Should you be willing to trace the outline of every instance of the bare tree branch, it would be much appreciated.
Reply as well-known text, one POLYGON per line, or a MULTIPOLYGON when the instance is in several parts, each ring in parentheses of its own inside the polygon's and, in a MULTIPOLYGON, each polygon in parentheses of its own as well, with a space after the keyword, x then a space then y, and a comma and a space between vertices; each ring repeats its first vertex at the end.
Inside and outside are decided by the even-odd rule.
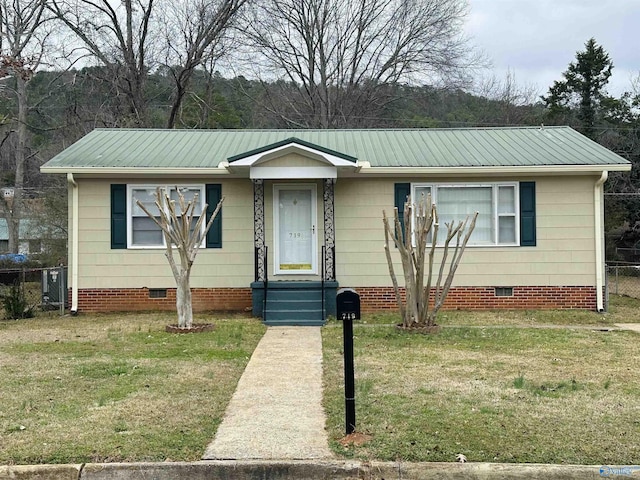
POLYGON ((46 7, 81 41, 89 52, 105 66, 110 67, 112 75, 109 79, 117 88, 123 90, 128 101, 129 121, 138 126, 148 126, 147 106, 144 95, 144 89, 151 60, 150 51, 151 17, 154 12, 155 0, 134 1, 130 0, 114 3, 107 0, 50 0, 46 7))
POLYGON ((183 102, 195 70, 208 60, 215 59, 225 52, 225 38, 238 12, 247 0, 186 0, 168 5, 164 12, 165 59, 164 64, 168 69, 174 82, 174 90, 172 98, 172 103, 167 124, 168 129, 174 127, 183 102))
POLYGON ((170 192, 159 187, 155 192, 155 204, 159 212, 156 216, 146 208, 138 199, 136 203, 149 218, 161 229, 166 245, 166 250, 165 254, 176 282, 176 303, 178 318, 178 327, 183 328, 191 328, 193 319, 190 284, 190 275, 192 266, 200 247, 222 206, 224 197, 220 201, 204 228, 202 226, 206 216, 207 204, 203 205, 201 211, 195 211, 198 200, 197 195, 193 200, 187 201, 180 189, 176 187, 178 198, 178 204, 176 209, 176 201, 171 199, 170 192), (174 251, 178 253, 179 263, 175 260, 174 251), (194 219, 197 215, 198 218, 194 225, 194 219))
MULTIPOLYGON (((351 126, 369 126, 368 119, 390 101, 388 86, 413 81, 458 83, 478 60, 461 33, 462 21, 466 13, 466 0, 304 0, 257 0, 248 6, 241 26, 252 52, 259 50, 263 60, 262 66, 287 82, 276 82, 281 88, 279 97, 287 100, 277 105, 272 103, 271 108, 281 114, 281 119, 294 117, 294 122, 309 127, 332 128, 351 126)), ((251 62, 257 63, 254 53, 251 62)))
POLYGON ((434 267, 434 259, 438 240, 439 220, 436 206, 429 196, 420 199, 417 205, 407 198, 404 208, 404 230, 399 220, 397 207, 394 211, 394 227, 383 210, 383 222, 385 233, 385 251, 394 290, 404 326, 408 328, 430 326, 436 325, 436 317, 445 300, 467 244, 475 227, 478 211, 473 216, 469 224, 469 217, 463 222, 446 222, 447 234, 442 250, 435 286, 431 284, 435 274, 434 267), (389 246, 389 236, 397 249, 402 263, 405 283, 405 305, 402 304, 400 292, 394 269, 389 246), (451 241, 456 237, 456 244, 451 260, 448 259, 451 241), (424 265, 428 255, 428 264, 426 270, 424 265), (446 265, 449 265, 448 273, 444 274, 446 265), (425 275, 427 279, 426 287, 424 283, 425 275))

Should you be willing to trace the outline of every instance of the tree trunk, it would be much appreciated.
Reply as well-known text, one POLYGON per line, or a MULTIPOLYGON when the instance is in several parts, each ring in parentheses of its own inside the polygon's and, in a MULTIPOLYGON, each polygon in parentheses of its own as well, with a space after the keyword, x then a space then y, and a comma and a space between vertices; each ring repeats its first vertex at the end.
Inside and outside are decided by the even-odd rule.
POLYGON ((190 71, 184 70, 178 74, 174 74, 175 88, 176 88, 173 99, 167 123, 167 128, 171 129, 175 128, 175 124, 179 113, 182 106, 187 86, 190 82, 192 76, 190 71))
POLYGON ((20 224, 22 212, 24 185, 24 176, 26 153, 27 123, 28 100, 26 90, 26 81, 20 75, 16 75, 17 117, 17 121, 15 129, 16 133, 15 160, 15 175, 13 193, 13 197, 10 203, 7 201, 8 246, 10 253, 19 253, 19 240, 20 224))
POLYGON ((193 316, 191 292, 188 277, 188 275, 183 274, 176 278, 176 283, 177 287, 176 292, 176 303, 178 318, 178 326, 181 328, 192 328, 193 316))

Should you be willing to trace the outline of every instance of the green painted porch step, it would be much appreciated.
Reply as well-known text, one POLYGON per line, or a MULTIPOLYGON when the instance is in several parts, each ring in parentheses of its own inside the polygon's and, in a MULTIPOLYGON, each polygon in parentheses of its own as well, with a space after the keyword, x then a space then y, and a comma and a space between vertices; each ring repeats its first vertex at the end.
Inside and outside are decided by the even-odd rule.
POLYGON ((268 288, 265 313, 264 323, 273 326, 278 325, 313 326, 324 325, 326 316, 322 304, 322 287, 320 282, 274 282, 268 284, 268 288))

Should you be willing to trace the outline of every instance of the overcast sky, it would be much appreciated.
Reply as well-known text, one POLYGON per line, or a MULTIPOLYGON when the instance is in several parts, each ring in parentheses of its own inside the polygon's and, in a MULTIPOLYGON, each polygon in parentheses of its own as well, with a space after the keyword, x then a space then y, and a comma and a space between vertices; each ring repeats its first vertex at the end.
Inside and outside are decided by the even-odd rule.
POLYGON ((569 63, 575 60, 576 51, 582 51, 587 40, 592 37, 607 51, 614 64, 613 74, 608 85, 609 93, 616 96, 631 89, 631 78, 640 74, 640 0, 469 0, 470 12, 466 25, 466 31, 475 45, 486 54, 492 62, 494 72, 498 79, 503 79, 508 69, 513 70, 517 84, 535 85, 541 94, 546 94, 554 80, 560 80, 569 63))

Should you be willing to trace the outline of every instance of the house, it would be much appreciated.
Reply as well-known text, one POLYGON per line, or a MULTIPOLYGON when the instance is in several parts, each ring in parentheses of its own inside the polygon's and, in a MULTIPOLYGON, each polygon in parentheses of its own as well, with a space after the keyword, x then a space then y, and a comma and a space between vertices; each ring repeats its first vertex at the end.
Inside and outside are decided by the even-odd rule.
POLYGON ((335 314, 335 289, 349 286, 359 292, 363 312, 396 307, 384 250, 383 210, 391 214, 395 205, 402 212, 406 198, 430 192, 443 220, 462 218, 476 210, 480 212, 476 227, 444 307, 467 309, 520 308, 579 308, 604 311, 603 185, 610 171, 630 171, 631 163, 568 127, 512 128, 384 130, 168 130, 96 129, 45 164, 41 172, 67 175, 69 187, 69 250, 72 311, 175 309, 175 290, 160 231, 136 204, 136 199, 151 207, 156 186, 172 192, 179 188, 189 197, 208 205, 206 216, 224 196, 224 206, 197 257, 191 277, 194 310, 251 310, 269 323, 322 323, 327 315, 335 314))
MULTIPOLYGON (((19 237, 18 248, 20 254, 30 254, 42 252, 42 230, 35 220, 27 219, 21 219, 19 229, 19 237)), ((0 217, 0 254, 9 252, 9 232, 6 219, 0 217)))

